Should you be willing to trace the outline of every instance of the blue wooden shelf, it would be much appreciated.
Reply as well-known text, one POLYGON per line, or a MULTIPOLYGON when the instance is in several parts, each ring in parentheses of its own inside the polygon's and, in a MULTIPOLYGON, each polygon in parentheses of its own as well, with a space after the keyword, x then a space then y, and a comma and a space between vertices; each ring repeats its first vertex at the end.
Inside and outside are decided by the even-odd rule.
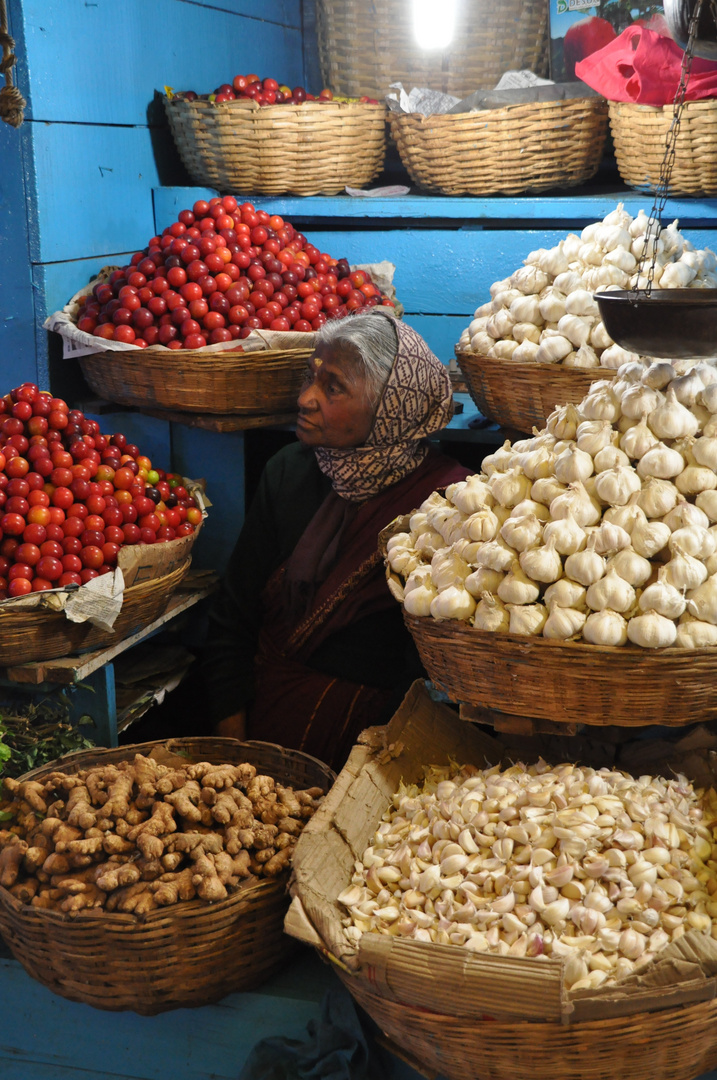
MULTIPOLYGON (((602 218, 622 202, 629 213, 635 215, 641 208, 649 212, 653 197, 627 188, 616 188, 602 191, 577 189, 576 193, 564 192, 555 195, 471 197, 456 197, 413 194, 388 198, 339 196, 286 197, 246 196, 247 200, 270 213, 284 216, 291 221, 321 221, 334 220, 364 224, 369 220, 401 222, 406 228, 441 221, 448 227, 494 226, 498 223, 510 223, 514 229, 517 222, 554 223, 566 228, 602 218)), ((165 187, 153 189, 156 224, 161 227, 174 219, 179 210, 191 207, 196 199, 212 197, 218 193, 213 189, 196 187, 165 187)), ((681 225, 708 227, 717 223, 717 199, 676 198, 668 200, 662 218, 679 218, 681 225)))

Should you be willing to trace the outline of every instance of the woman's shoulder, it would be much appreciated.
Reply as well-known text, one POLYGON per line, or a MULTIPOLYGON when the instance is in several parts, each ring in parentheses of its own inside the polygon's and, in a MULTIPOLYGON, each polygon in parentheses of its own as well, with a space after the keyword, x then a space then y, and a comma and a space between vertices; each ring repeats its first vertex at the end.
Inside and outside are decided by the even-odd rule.
POLYGON ((266 462, 263 473, 263 484, 272 495, 287 493, 314 493, 323 498, 330 483, 318 467, 314 450, 297 441, 282 448, 266 462))

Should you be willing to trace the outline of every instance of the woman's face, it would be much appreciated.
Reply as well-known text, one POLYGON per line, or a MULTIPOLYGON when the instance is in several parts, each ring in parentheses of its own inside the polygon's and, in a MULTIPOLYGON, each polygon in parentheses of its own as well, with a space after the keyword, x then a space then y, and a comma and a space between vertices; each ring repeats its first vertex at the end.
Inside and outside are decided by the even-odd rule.
POLYGON ((357 351, 353 347, 319 344, 309 364, 306 380, 298 399, 299 415, 296 430, 297 437, 303 444, 313 447, 346 448, 364 445, 373 425, 374 411, 369 401, 357 351))

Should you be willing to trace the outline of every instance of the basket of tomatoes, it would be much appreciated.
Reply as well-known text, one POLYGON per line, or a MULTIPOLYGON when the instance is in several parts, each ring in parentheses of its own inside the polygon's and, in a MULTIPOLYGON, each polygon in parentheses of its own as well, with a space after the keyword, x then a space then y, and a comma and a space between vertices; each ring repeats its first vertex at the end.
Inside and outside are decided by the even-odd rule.
POLYGON ((382 172, 385 154, 387 109, 375 99, 337 99, 328 88, 315 97, 300 86, 292 89, 274 79, 240 74, 210 94, 201 96, 192 91, 166 94, 164 107, 180 157, 194 182, 226 192, 236 191, 255 194, 335 195, 343 192, 346 186, 362 187, 382 172))
POLYGON ((107 268, 44 324, 64 337, 67 355, 76 352, 88 384, 100 397, 125 405, 196 413, 269 415, 293 413, 316 333, 326 321, 382 305, 397 313, 392 283, 393 264, 382 262, 371 268, 350 267, 348 260, 323 253, 284 219, 228 196, 196 201, 122 267, 107 268))
POLYGON ((190 568, 192 548, 205 515, 201 493, 179 476, 153 468, 151 461, 121 434, 103 435, 97 422, 31 383, 24 383, 0 400, 0 666, 18 661, 37 662, 102 647, 122 639, 158 618, 190 568))

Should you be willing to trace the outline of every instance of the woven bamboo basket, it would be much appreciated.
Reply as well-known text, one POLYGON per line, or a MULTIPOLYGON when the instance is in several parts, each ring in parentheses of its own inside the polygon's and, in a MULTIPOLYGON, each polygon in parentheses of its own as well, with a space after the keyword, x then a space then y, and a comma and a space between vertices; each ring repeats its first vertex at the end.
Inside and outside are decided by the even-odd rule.
MULTIPOLYGON (((199 899, 152 911, 141 921, 134 915, 95 909, 77 917, 20 904, 8 891, 0 887, 0 931, 13 954, 30 975, 61 996, 107 1010, 131 1010, 145 1016, 175 1008, 206 1005, 236 991, 252 989, 282 967, 294 944, 283 933, 283 919, 288 905, 286 873, 277 878, 250 878, 226 900, 209 906, 199 899)), ((170 740, 160 745, 193 761, 209 760, 215 764, 249 762, 281 783, 299 788, 318 786, 328 790, 335 776, 325 764, 307 754, 267 743, 205 737, 170 740)), ((136 753, 149 754, 157 743, 142 743, 111 750, 94 749, 67 756, 25 775, 33 780, 57 769, 72 773, 95 763, 111 763, 133 758, 136 753)))
POLYGON ((471 113, 424 115, 391 113, 390 126, 402 162, 414 182, 428 192, 456 195, 510 194, 579 185, 594 175, 600 163, 607 130, 607 102, 598 96, 557 101, 519 104, 471 113))
POLYGON ((268 415, 295 410, 298 395, 305 376, 306 362, 313 352, 313 346, 304 349, 255 351, 246 353, 227 351, 205 353, 200 350, 142 350, 106 351, 80 357, 79 362, 88 385, 103 398, 121 404, 200 413, 268 415))
MULTIPOLYGON (((617 166, 623 180, 630 186, 645 192, 654 191, 658 185, 665 148, 665 140, 673 118, 673 104, 658 107, 611 101, 609 105, 609 116, 617 166)), ((717 192, 717 99, 684 102, 668 192, 669 196, 690 195, 714 196, 717 192)))
POLYGON ((580 369, 533 363, 519 363, 476 355, 456 348, 456 358, 466 380, 471 397, 483 415, 506 427, 530 434, 534 427, 542 430, 549 415, 558 406, 569 403, 578 404, 588 392, 591 384, 596 380, 614 378, 616 371, 606 368, 580 369))
POLYGON ((417 45, 413 24, 412 5, 403 0, 374 0, 361 6, 352 0, 317 0, 317 23, 322 80, 338 94, 383 98, 393 82, 401 81, 408 91, 413 87, 429 87, 462 98, 480 88, 492 88, 506 70, 528 68, 540 75, 548 74, 548 5, 546 0, 507 0, 499 5, 487 0, 467 0, 458 6, 457 21, 452 41, 446 49, 427 51, 417 45))
POLYGON ((430 679, 456 702, 482 706, 513 715, 544 718, 560 723, 637 727, 655 724, 676 727, 717 719, 717 649, 644 649, 636 646, 606 647, 577 642, 559 642, 544 638, 476 630, 467 623, 412 616, 404 612, 404 618, 430 679))
POLYGON ((13 610, 12 605, 4 610, 0 609, 0 666, 21 663, 34 663, 103 648, 124 639, 159 618, 166 608, 173 593, 189 571, 192 559, 188 559, 168 574, 133 586, 125 590, 121 609, 111 632, 101 629, 88 622, 76 623, 69 620, 63 613, 45 610, 13 610))
POLYGON ((639 1080, 688 1080, 717 1065, 716 1007, 709 944, 696 960, 702 942, 685 943, 684 955, 695 961, 664 968, 624 982, 620 988, 566 993, 562 959, 546 955, 541 960, 472 952, 464 947, 367 932, 349 943, 344 931, 345 907, 336 900, 348 883, 400 785, 420 784, 427 766, 470 762, 480 767, 510 761, 505 746, 478 726, 460 720, 448 706, 431 699, 422 680, 413 685, 387 727, 370 729, 356 745, 326 800, 302 834, 294 854, 293 901, 285 923, 286 930, 333 961, 345 986, 393 1043, 433 1075, 434 1071, 449 1080, 512 1080, 519 1075, 544 1080, 612 1080, 624 1074, 639 1080))
POLYGON ((338 102, 309 102, 298 105, 261 106, 247 98, 217 104, 205 100, 188 101, 175 97, 164 101, 171 131, 184 165, 195 182, 225 192, 255 194, 335 195, 343 192, 346 186, 363 187, 382 171, 385 154, 385 106, 376 104, 338 102))
POLYGON ((717 1041, 713 1032, 717 1016, 717 1001, 713 1000, 676 1008, 567 1025, 545 1022, 483 1022, 481 1017, 455 1017, 393 1001, 371 992, 368 980, 341 974, 342 980, 357 1001, 397 1046, 408 1047, 417 1060, 451 1080, 514 1080, 521 1062, 533 1080, 613 1080, 622 1074, 633 1080, 690 1080, 717 1066, 717 1041))

